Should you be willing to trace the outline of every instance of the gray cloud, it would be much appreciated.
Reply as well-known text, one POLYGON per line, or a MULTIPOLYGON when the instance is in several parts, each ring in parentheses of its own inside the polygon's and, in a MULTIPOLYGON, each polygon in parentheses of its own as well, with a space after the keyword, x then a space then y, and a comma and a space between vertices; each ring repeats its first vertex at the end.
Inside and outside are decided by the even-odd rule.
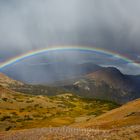
POLYGON ((53 45, 73 45, 94 46, 106 49, 115 51, 122 54, 127 55, 131 58, 140 62, 140 58, 136 56, 140 54, 140 20, 139 16, 140 12, 140 7, 139 9, 140 1, 138 0, 110 0, 106 1, 102 0, 58 0, 60 1, 54 0, 0 0, 0 52, 1 60, 0 62, 5 60, 8 58, 34 49, 47 47, 53 45))

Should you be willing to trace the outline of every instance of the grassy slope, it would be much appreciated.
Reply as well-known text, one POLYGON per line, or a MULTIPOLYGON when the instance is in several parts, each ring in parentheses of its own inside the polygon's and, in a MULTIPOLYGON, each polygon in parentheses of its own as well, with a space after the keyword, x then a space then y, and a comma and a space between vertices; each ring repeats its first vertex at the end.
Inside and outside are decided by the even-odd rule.
POLYGON ((105 101, 101 100, 91 99, 84 99, 78 96, 73 95, 70 93, 66 93, 66 94, 49 97, 45 96, 35 96, 23 94, 1 87, 0 88, 0 130, 22 129, 35 128, 40 127, 57 126, 68 125, 72 123, 79 122, 83 122, 88 120, 93 117, 98 116, 114 108, 118 107, 118 105, 112 102, 105 101))
POLYGON ((93 118, 87 122, 85 123, 80 123, 75 125, 75 126, 91 128, 111 128, 122 127, 134 125, 139 125, 140 123, 140 99, 136 99, 138 100, 135 100, 124 105, 116 109, 109 111, 109 112, 102 115, 98 117, 94 118, 93 118))

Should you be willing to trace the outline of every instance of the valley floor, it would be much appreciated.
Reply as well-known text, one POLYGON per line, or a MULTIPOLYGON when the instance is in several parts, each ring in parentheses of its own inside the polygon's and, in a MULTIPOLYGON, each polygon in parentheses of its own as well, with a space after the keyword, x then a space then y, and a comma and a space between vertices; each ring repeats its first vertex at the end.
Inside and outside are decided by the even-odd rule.
POLYGON ((24 130, 20 130, 14 131, 14 130, 7 132, 1 132, 0 135, 0 140, 140 140, 140 125, 134 125, 130 126, 118 128, 106 130, 96 129, 77 128, 69 127, 56 127, 44 128, 40 128, 24 130))

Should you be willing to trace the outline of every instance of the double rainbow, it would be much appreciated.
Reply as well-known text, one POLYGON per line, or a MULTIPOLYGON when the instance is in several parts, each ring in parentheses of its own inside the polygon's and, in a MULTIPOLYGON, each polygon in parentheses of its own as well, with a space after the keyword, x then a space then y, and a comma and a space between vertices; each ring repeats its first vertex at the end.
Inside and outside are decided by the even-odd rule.
POLYGON ((79 51, 95 53, 103 54, 115 57, 117 57, 117 58, 122 60, 128 63, 133 63, 135 65, 140 67, 140 64, 135 62, 129 58, 125 56, 119 54, 115 52, 110 51, 103 49, 93 47, 89 47, 75 46, 57 46, 55 47, 51 47, 43 49, 30 51, 30 52, 17 56, 8 60, 7 61, 0 64, 0 69, 2 69, 14 64, 26 59, 34 56, 44 54, 49 52, 60 51, 79 51))

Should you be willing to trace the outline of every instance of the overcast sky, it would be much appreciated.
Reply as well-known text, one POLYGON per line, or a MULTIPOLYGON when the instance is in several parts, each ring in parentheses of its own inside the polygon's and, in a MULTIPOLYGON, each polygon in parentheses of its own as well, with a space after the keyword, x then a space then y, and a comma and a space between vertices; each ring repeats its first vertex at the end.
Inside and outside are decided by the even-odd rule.
MULTIPOLYGON (((73 0, 0 0, 0 62, 4 61, 19 54, 27 52, 31 50, 42 48, 46 48, 53 45, 72 45, 93 46, 106 49, 111 50, 116 52, 127 56, 138 62, 140 61, 140 1, 138 0, 73 0)), ((132 73, 130 71, 129 69, 136 69, 136 73, 139 73, 139 68, 132 68, 133 65, 127 64, 128 69, 125 71, 129 71, 128 73, 132 73)))

